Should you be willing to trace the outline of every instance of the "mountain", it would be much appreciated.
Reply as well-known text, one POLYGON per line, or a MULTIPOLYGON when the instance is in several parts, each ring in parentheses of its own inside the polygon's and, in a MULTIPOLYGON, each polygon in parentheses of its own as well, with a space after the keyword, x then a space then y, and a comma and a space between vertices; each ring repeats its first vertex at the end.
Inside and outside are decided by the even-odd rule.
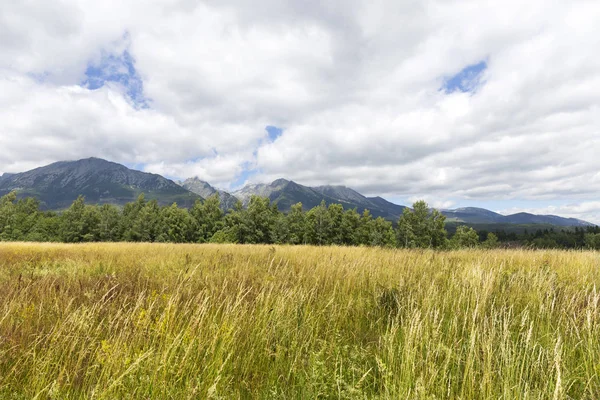
POLYGON ((200 196, 205 199, 217 193, 218 193, 220 200, 221 204, 221 208, 225 211, 233 208, 238 199, 227 192, 222 190, 216 189, 208 183, 199 179, 197 176, 193 178, 189 178, 182 182, 179 182, 180 185, 187 190, 200 196))
MULTIPOLYGON (((356 208, 361 214, 366 208, 376 217, 380 216, 392 221, 396 222, 406 207, 392 203, 380 197, 367 197, 349 187, 328 185, 313 187, 305 186, 286 179, 278 179, 269 184, 256 184, 248 185, 231 194, 215 188, 208 183, 196 178, 188 179, 178 184, 159 175, 133 170, 119 164, 96 158, 89 158, 76 161, 62 161, 21 173, 4 173, 0 178, 0 197, 14 190, 21 197, 31 196, 39 199, 44 209, 62 209, 67 207, 80 195, 85 196, 87 202, 100 204, 107 203, 121 205, 135 200, 139 194, 144 193, 147 199, 155 199, 162 205, 168 205, 174 202, 183 207, 190 207, 195 201, 218 193, 224 210, 232 208, 239 198, 245 206, 253 195, 267 197, 286 213, 293 204, 301 202, 305 210, 318 206, 323 200, 327 204, 340 204, 346 209, 356 208)), ((526 213, 519 213, 505 216, 483 208, 468 207, 441 211, 452 225, 463 224, 474 226, 513 225, 540 225, 570 227, 594 226, 592 224, 578 219, 561 217, 552 215, 537 215, 526 213)))
POLYGON ((527 213, 519 213, 505 216, 482 208, 467 207, 453 210, 443 210, 442 212, 447 218, 447 222, 455 222, 467 224, 517 224, 522 225, 539 224, 543 224, 555 226, 571 227, 575 226, 580 227, 591 226, 595 225, 588 222, 573 218, 567 218, 551 215, 538 215, 527 213))
POLYGON ((452 210, 442 210, 442 214, 446 216, 448 222, 462 222, 475 224, 478 223, 499 223, 504 222, 505 216, 482 208, 470 207, 460 208, 452 210))
POLYGON ((147 200, 156 199, 159 203, 164 205, 176 202, 179 206, 189 207, 199 196, 181 187, 174 182, 159 175, 132 170, 120 164, 96 158, 89 158, 76 161, 62 161, 21 173, 13 174, 4 174, 0 179, 0 197, 16 189, 19 197, 31 196, 39 199, 44 209, 60 209, 68 207, 79 195, 84 195, 87 203, 108 203, 122 205, 135 200, 139 194, 144 193, 147 200))
MULTIPOLYGON (((323 199, 328 204, 337 203, 342 204, 345 209, 357 208, 360 213, 366 208, 375 216, 381 216, 389 220, 396 222, 406 207, 392 203, 380 197, 367 197, 348 187, 328 185, 314 187, 304 186, 292 181, 284 179, 279 179, 269 184, 254 184, 248 185, 233 193, 246 206, 252 195, 269 197, 271 201, 276 203, 281 211, 288 211, 292 205, 301 202, 305 210, 318 206, 323 199)), ((550 215, 538 215, 523 213, 505 216, 487 209, 472 207, 467 207, 450 210, 441 210, 447 218, 447 222, 455 224, 478 225, 502 224, 507 225, 547 225, 568 227, 575 226, 582 227, 594 225, 581 220, 550 215)))
POLYGON ((573 218, 566 218, 553 215, 536 215, 528 213, 519 213, 506 216, 504 222, 512 224, 549 224, 557 226, 577 226, 582 227, 595 225, 588 222, 573 218))
POLYGON ((342 186, 326 186, 312 187, 301 185, 295 182, 284 179, 279 179, 269 184, 258 184, 248 185, 233 193, 246 206, 251 196, 256 195, 267 197, 273 202, 277 204, 280 210, 288 211, 292 205, 301 202, 305 211, 318 205, 324 200, 328 205, 334 203, 340 204, 346 209, 356 208, 360 214, 367 208, 376 217, 380 216, 392 220, 397 220, 405 207, 393 204, 381 198, 368 198, 349 188, 342 186))

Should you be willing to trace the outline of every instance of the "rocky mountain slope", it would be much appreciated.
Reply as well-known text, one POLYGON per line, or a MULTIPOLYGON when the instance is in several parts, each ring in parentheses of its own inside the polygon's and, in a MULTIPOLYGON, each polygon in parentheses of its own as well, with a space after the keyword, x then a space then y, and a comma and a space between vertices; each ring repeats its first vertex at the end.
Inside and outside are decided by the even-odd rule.
POLYGON ((346 210, 356 208, 360 214, 367 208, 375 217, 380 216, 392 220, 397 220, 401 214, 404 207, 386 201, 380 198, 368 198, 349 188, 341 186, 328 186, 312 187, 301 185, 295 182, 283 179, 279 179, 269 184, 258 184, 248 185, 232 194, 246 204, 252 195, 268 197, 277 204, 280 210, 285 211, 289 210, 293 204, 301 202, 305 211, 318 205, 324 200, 326 204, 338 203, 343 205, 346 210))
POLYGON ((226 211, 234 207, 235 203, 237 202, 237 198, 225 191, 217 189, 212 186, 208 183, 199 179, 197 176, 193 178, 189 178, 184 181, 179 183, 182 187, 200 196, 205 199, 217 193, 218 193, 220 200, 221 204, 221 208, 226 211))
MULTIPOLYGON (((144 193, 147 199, 156 199, 162 206, 174 203, 184 207, 190 207, 195 200, 208 197, 218 192, 224 211, 232 208, 238 200, 247 205, 252 195, 267 197, 278 206, 281 211, 288 211, 292 205, 301 202, 305 210, 315 207, 323 201, 327 204, 340 203, 346 210, 355 208, 361 213, 367 208, 376 217, 380 216, 396 222, 406 207, 392 203, 380 197, 367 197, 349 187, 328 185, 315 187, 305 186, 286 179, 279 179, 267 184, 250 184, 231 194, 215 188, 208 183, 197 178, 190 178, 178 184, 159 175, 147 173, 130 169, 120 164, 96 158, 89 158, 76 161, 62 161, 21 173, 6 173, 0 177, 0 197, 16 189, 19 197, 31 196, 38 198, 45 209, 62 209, 67 207, 80 195, 85 196, 88 203, 109 203, 121 205, 135 200, 140 193, 144 193)), ((467 207, 450 210, 441 210, 449 222, 475 225, 480 224, 540 224, 556 226, 576 226, 581 227, 593 225, 585 221, 551 215, 537 215, 526 213, 519 213, 505 216, 483 208, 467 207)))
POLYGON ((0 196, 16 190, 19 197, 31 196, 38 198, 45 209, 60 209, 68 207, 79 195, 84 195, 87 203, 109 203, 121 205, 135 200, 140 193, 144 193, 147 199, 155 199, 161 204, 169 204, 176 202, 181 206, 190 206, 199 196, 181 187, 174 182, 159 175, 136 171, 119 164, 96 158, 89 158, 76 161, 62 161, 21 173, 13 174, 4 174, 0 180, 0 196))

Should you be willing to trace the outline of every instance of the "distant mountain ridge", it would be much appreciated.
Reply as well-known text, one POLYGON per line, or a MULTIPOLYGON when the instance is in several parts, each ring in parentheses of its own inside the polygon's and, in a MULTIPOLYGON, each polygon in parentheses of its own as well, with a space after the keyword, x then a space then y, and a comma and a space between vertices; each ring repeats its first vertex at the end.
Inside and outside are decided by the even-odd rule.
POLYGON ((576 227, 595 226, 589 222, 573 218, 567 218, 551 215, 538 215, 527 213, 518 213, 506 216, 489 210, 473 207, 466 207, 453 210, 442 210, 442 212, 447 218, 447 222, 460 222, 470 224, 543 224, 568 227, 572 226, 576 227))
POLYGON ((19 197, 31 196, 39 199, 43 207, 47 209, 59 209, 68 207, 79 195, 85 196, 86 202, 99 204, 108 203, 120 205, 133 201, 143 192, 147 199, 155 199, 161 204, 169 204, 176 202, 182 206, 190 206, 199 196, 185 189, 174 182, 159 175, 133 170, 119 164, 96 158, 88 158, 75 161, 62 161, 21 173, 5 174, 0 178, 0 196, 16 190, 19 197))
POLYGON ((236 197, 245 205, 249 202, 251 195, 257 195, 267 197, 273 202, 277 204, 280 210, 287 211, 295 204, 301 202, 305 211, 319 205, 323 200, 327 204, 340 204, 346 209, 356 208, 360 214, 367 208, 376 218, 380 216, 392 220, 397 220, 405 207, 388 202, 381 198, 369 198, 349 188, 342 186, 329 186, 309 187, 284 179, 279 179, 269 184, 256 184, 248 185, 237 191, 232 193, 236 197))
MULTIPOLYGON (((268 184, 250 184, 232 193, 217 189, 197 177, 187 179, 177 183, 162 176, 130 169, 123 165, 97 158, 88 158, 75 161, 62 161, 21 173, 4 173, 0 178, 0 196, 16 190, 19 197, 31 196, 39 199, 45 209, 62 209, 67 207, 80 195, 85 196, 87 202, 99 204, 108 203, 122 205, 135 200, 139 194, 144 193, 147 199, 155 199, 162 205, 168 205, 174 202, 183 207, 190 207, 196 200, 206 198, 218 192, 224 210, 232 209, 239 198, 243 205, 247 205, 252 195, 267 197, 278 206, 281 211, 288 211, 292 205, 301 202, 305 210, 315 207, 323 201, 327 204, 341 204, 346 210, 355 208, 362 213, 366 208, 376 217, 380 216, 396 222, 406 207, 388 201, 380 197, 367 197, 352 189, 344 186, 327 185, 314 187, 305 186, 286 179, 278 179, 268 184)), ((505 216, 486 209, 474 207, 466 207, 452 210, 441 210, 449 222, 467 224, 541 224, 567 227, 573 226, 582 227, 595 225, 588 222, 573 218, 567 218, 551 215, 537 215, 526 213, 519 213, 505 216)))
POLYGON ((234 207, 235 203, 237 202, 237 198, 225 191, 217 189, 212 186, 207 182, 201 180, 197 177, 189 178, 184 181, 178 182, 179 185, 188 190, 200 196, 205 199, 217 193, 218 193, 220 200, 221 204, 221 208, 226 211, 234 207))
MULTIPOLYGON (((268 197, 283 211, 289 210, 291 205, 301 202, 306 210, 317 205, 323 200, 328 204, 337 203, 342 204, 345 209, 357 208, 360 213, 367 208, 375 217, 380 216, 396 222, 407 206, 394 204, 380 197, 367 197, 352 189, 342 186, 329 185, 314 187, 305 186, 283 179, 279 179, 269 184, 254 184, 248 185, 232 193, 246 205, 252 195, 256 195, 268 197)), ((521 213, 505 216, 495 212, 481 208, 473 207, 466 207, 453 210, 440 210, 446 216, 448 222, 467 224, 518 224, 522 225, 531 224, 541 224, 568 227, 576 227, 595 226, 589 222, 573 218, 567 218, 551 215, 538 215, 521 213)))

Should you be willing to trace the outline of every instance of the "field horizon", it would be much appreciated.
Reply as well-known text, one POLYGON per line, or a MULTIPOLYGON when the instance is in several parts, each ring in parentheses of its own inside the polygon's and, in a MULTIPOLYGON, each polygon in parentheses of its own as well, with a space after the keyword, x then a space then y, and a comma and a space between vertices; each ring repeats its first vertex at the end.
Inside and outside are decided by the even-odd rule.
POLYGON ((275 245, 99 243, 86 244, 0 243, 0 398, 20 399, 201 398, 506 398, 600 398, 600 253, 588 251, 528 250, 466 250, 448 251, 275 245))

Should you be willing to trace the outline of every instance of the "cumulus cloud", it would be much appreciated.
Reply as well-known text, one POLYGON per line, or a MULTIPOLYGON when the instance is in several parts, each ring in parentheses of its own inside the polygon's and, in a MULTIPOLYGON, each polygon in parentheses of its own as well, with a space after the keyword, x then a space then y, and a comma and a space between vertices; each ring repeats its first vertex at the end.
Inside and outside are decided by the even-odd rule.
MULTIPOLYGON (((407 198, 425 197, 443 206, 455 201, 528 199, 569 201, 589 205, 600 190, 600 59, 600 38, 596 27, 600 14, 598 2, 578 0, 568 2, 451 0, 361 0, 320 2, 220 0, 117 1, 63 0, 50 5, 41 0, 8 3, 0 9, 0 83, 0 171, 18 171, 58 160, 95 156, 142 165, 147 170, 178 178, 197 176, 225 187, 253 169, 252 180, 267 180, 284 177, 308 184, 344 184, 366 193, 407 198), (90 71, 110 71, 125 53, 136 70, 119 70, 119 79, 97 82, 108 74, 89 77, 90 71), (126 83, 134 81, 143 91, 145 107, 140 107, 140 100, 126 83), (285 128, 273 141, 265 127, 285 128), (454 82, 460 90, 448 90, 448 82, 454 82)), ((592 209, 572 211, 581 217, 596 215, 592 209)), ((570 216, 568 208, 556 211, 570 216)))

